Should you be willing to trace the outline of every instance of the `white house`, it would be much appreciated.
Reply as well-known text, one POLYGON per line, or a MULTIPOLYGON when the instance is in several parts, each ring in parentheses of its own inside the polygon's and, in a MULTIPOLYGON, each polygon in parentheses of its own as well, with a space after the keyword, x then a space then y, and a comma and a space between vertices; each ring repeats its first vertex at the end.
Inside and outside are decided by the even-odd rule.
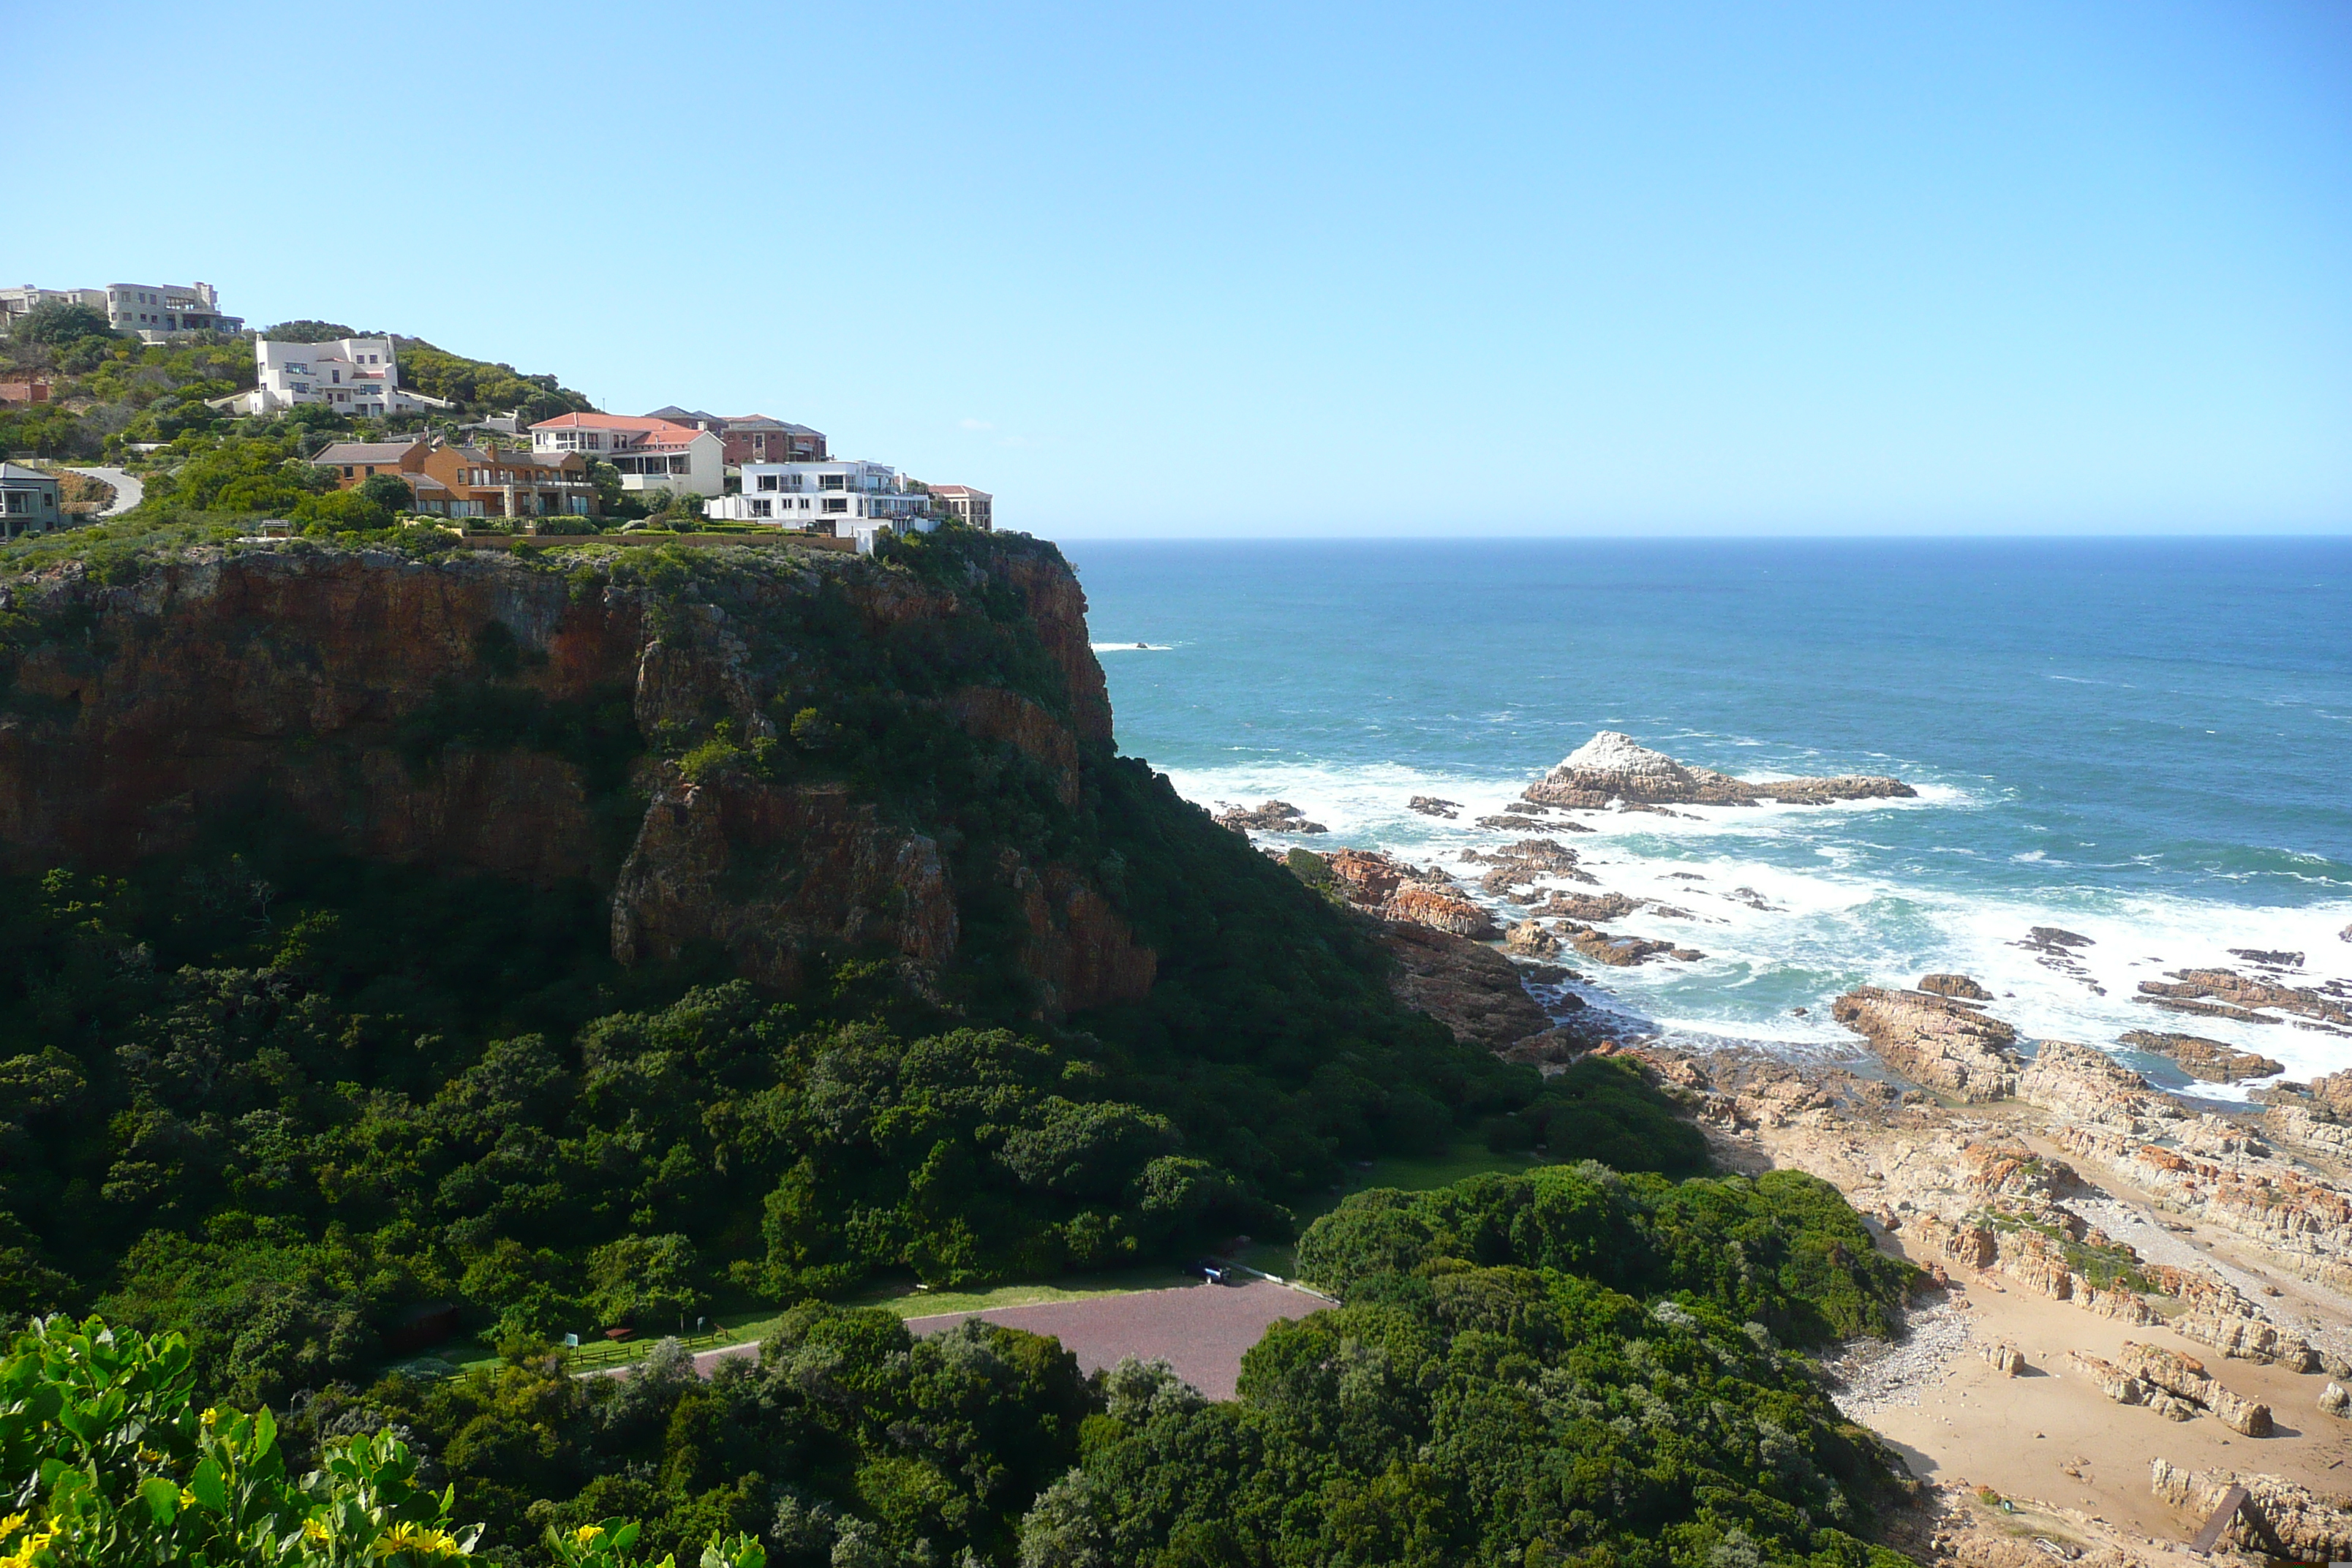
POLYGON ((624 490, 642 491, 665 490, 715 497, 724 492, 725 442, 721 434, 653 416, 636 417, 571 413, 530 426, 533 453, 582 453, 591 461, 609 462, 618 470, 624 490))
POLYGON ((742 465, 740 494, 720 497, 705 503, 705 516, 717 520, 756 521, 858 539, 861 551, 870 551, 872 534, 896 527, 927 532, 936 526, 928 495, 908 490, 895 470, 884 465, 853 460, 742 465))
POLYGON ((104 313, 114 330, 136 334, 148 342, 158 342, 196 331, 235 331, 242 329, 244 320, 221 314, 216 289, 210 284, 198 282, 187 286, 118 283, 102 289, 46 289, 28 284, 19 289, 0 289, 0 328, 12 317, 24 315, 39 304, 54 300, 83 305, 104 313))
POLYGON ((13 539, 28 532, 45 532, 63 527, 67 522, 61 503, 60 481, 49 473, 0 460, 0 537, 13 539))
POLYGON ((240 414, 267 415, 301 405, 325 405, 348 416, 363 417, 450 409, 454 404, 398 387, 395 353, 388 336, 306 343, 256 339, 257 385, 254 391, 215 403, 240 414))

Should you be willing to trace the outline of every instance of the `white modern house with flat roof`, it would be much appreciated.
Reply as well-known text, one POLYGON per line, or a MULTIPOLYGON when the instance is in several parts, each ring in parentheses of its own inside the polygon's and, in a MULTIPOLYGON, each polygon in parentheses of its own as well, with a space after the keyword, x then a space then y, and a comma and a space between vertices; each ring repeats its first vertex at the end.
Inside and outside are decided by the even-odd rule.
POLYGON ((303 405, 324 405, 349 417, 373 417, 453 408, 452 403, 398 387, 395 353, 390 337, 371 337, 308 343, 256 339, 257 386, 253 391, 214 402, 238 414, 264 416, 303 405))
POLYGON ((720 434, 655 416, 634 417, 576 412, 537 423, 529 427, 534 454, 583 454, 590 460, 612 463, 625 491, 667 491, 718 497, 725 486, 724 439, 720 434))
POLYGON ((936 526, 928 494, 908 490, 893 468, 857 459, 823 462, 750 463, 741 468, 741 493, 706 501, 705 515, 712 520, 763 522, 860 539, 861 549, 870 548, 867 535, 894 527, 926 531, 936 526))
POLYGON ((46 532, 66 526, 66 516, 62 509, 60 481, 50 473, 0 460, 0 537, 13 539, 29 532, 46 532))

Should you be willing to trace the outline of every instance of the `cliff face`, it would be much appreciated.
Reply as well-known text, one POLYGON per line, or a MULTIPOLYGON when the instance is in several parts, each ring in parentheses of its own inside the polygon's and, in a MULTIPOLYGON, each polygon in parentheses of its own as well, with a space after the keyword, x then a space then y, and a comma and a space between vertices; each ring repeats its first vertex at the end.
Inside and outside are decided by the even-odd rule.
POLYGON ((713 941, 751 978, 790 988, 817 950, 881 952, 933 978, 956 964, 980 910, 1049 1013, 1141 996, 1157 971, 1087 862, 1062 864, 1071 839, 1033 828, 982 844, 966 819, 995 810, 1007 778, 1081 816, 1090 771, 1110 755, 1110 710, 1076 579, 1051 549, 1011 540, 975 542, 947 574, 772 548, 709 552, 687 561, 645 552, 419 556, 307 544, 186 551, 110 584, 76 563, 0 585, 0 862, 17 871, 66 862, 103 869, 190 848, 222 814, 266 802, 349 854, 549 883, 582 878, 609 892, 614 956, 631 963, 713 941))

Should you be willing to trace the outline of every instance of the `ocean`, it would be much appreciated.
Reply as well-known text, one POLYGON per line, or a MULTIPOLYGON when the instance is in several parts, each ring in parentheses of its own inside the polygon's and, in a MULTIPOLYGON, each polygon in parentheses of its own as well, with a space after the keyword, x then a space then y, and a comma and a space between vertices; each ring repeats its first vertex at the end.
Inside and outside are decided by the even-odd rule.
POLYGON ((1616 971, 1581 963, 1583 996, 1674 1042, 1747 1041, 1790 1053, 1853 1051, 1827 1004, 1855 983, 1907 984, 1934 970, 1974 975, 2024 1036, 2100 1045, 2168 1084, 2187 1081, 2170 1063, 2118 1046, 2126 1029, 2169 1029, 2225 1040, 2277 1058, 2296 1079, 2352 1066, 2352 1036, 2183 1016, 2132 1002, 2137 984, 2185 965, 2248 966, 2231 948, 2303 952, 2299 986, 2352 972, 2352 540, 1844 541, 1457 541, 1072 542, 1125 753, 1147 758, 1199 803, 1291 801, 1328 834, 1262 843, 1378 847, 1462 875, 1461 853, 1522 837, 1475 826, 1600 729, 1618 730, 1681 761, 1747 777, 1893 773, 1918 788, 1918 799, 1819 806, 1676 807, 1684 816, 1580 814, 1597 833, 1559 837, 1607 889, 1657 901, 1609 929, 1673 940, 1707 956, 1616 971), (2090 938, 2067 966, 2021 942, 2039 925, 2090 938), (1415 794, 1462 803, 1451 823, 1410 811, 1415 794))

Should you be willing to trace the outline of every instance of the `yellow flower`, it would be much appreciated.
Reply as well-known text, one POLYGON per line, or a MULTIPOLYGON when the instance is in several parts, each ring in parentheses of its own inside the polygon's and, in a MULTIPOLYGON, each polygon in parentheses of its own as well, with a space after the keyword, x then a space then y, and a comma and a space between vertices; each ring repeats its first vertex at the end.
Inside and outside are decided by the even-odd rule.
POLYGON ((180 1489, 177 1501, 179 1508, 184 1510, 196 1505, 198 1500, 194 1493, 190 1489, 184 1487, 180 1489))
POLYGON ((317 1519, 313 1518, 305 1520, 302 1532, 307 1540, 323 1542, 331 1539, 331 1533, 325 1525, 317 1519))
POLYGON ((0 1568, 34 1568, 56 1537, 55 1531, 42 1531, 27 1534, 14 1552, 0 1559, 0 1568))
POLYGON ((580 1526, 574 1532, 573 1538, 576 1544, 584 1547, 592 1545, 603 1538, 605 1532, 601 1525, 592 1523, 580 1526))
POLYGON ((221 1414, 217 1407, 208 1407, 201 1413, 200 1420, 203 1426, 208 1428, 217 1424, 221 1414))
POLYGON ((0 1541, 5 1541, 25 1526, 28 1521, 28 1514, 19 1512, 0 1519, 0 1541))

